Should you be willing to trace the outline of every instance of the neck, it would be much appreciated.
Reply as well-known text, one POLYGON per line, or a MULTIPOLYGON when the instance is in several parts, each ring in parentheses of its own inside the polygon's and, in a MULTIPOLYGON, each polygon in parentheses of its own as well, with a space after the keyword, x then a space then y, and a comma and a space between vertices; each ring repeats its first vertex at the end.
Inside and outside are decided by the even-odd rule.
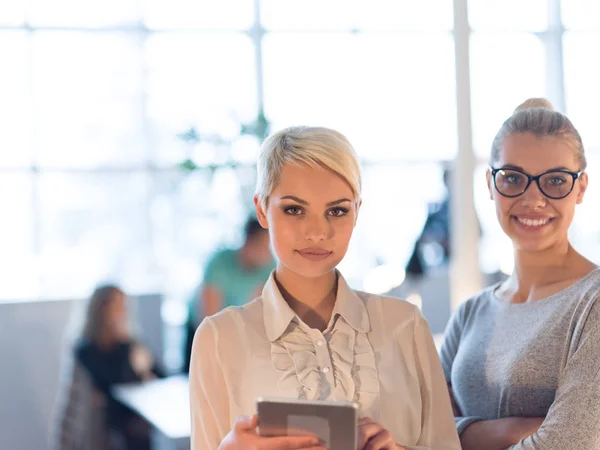
POLYGON ((117 344, 117 340, 105 333, 101 333, 96 340, 96 344, 100 349, 105 350, 109 350, 113 348, 117 344))
POLYGON ((314 278, 307 278, 292 272, 280 266, 276 269, 275 276, 275 280, 284 299, 295 313, 308 325, 313 328, 324 330, 329 322, 334 308, 337 291, 337 273, 333 270, 322 276, 314 278))
POLYGON ((126 336, 120 336, 112 332, 108 331, 104 331, 99 333, 95 342, 98 347, 103 350, 109 350, 115 347, 119 344, 126 341, 126 336))
POLYGON ((529 252, 518 249, 514 249, 515 272, 526 278, 531 277, 535 278, 550 270, 558 268, 563 268, 569 261, 573 255, 574 251, 568 241, 566 239, 561 243, 540 251, 529 252))
POLYGON ((501 291, 515 303, 521 303, 540 296, 535 294, 553 285, 558 286, 571 279, 578 278, 591 268, 589 262, 573 249, 569 242, 565 241, 542 251, 530 252, 515 249, 514 254, 515 265, 513 273, 503 285, 501 291))

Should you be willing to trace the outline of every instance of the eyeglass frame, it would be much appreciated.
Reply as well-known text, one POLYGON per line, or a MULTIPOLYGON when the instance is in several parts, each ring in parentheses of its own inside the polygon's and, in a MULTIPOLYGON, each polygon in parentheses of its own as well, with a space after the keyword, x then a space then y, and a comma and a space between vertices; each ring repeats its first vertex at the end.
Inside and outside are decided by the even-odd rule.
POLYGON ((580 177, 583 172, 583 169, 578 172, 574 172, 564 169, 554 169, 547 171, 535 176, 531 175, 520 169, 509 167, 504 167, 496 168, 490 167, 490 172, 492 176, 495 190, 501 195, 507 198, 515 198, 524 194, 530 186, 533 181, 535 181, 541 193, 546 197, 555 200, 563 199, 570 195, 574 188, 575 182, 580 177), (554 173, 556 172, 571 175, 573 179, 571 187, 568 193, 563 196, 557 197, 553 197, 545 193, 541 186, 539 181, 541 177, 550 173, 554 173), (510 170, 521 174, 527 177, 528 181, 524 189, 519 194, 513 195, 508 195, 501 192, 498 188, 496 182, 496 174, 502 170, 506 171, 510 170))

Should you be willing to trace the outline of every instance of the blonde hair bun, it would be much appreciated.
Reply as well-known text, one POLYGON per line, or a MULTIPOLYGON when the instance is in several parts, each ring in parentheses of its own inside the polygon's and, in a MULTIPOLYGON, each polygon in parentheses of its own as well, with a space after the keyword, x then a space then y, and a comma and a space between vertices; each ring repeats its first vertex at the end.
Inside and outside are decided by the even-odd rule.
POLYGON ((534 108, 544 108, 550 110, 554 110, 552 103, 548 100, 544 98, 529 98, 519 105, 514 111, 515 114, 520 111, 529 109, 534 108))

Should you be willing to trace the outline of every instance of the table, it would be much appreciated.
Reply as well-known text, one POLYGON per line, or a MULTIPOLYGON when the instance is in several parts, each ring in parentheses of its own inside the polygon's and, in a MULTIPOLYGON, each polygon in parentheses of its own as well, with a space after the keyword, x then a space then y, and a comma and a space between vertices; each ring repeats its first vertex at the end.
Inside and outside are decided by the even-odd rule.
POLYGON ((162 379, 139 383, 114 385, 112 392, 116 399, 136 412, 153 426, 161 434, 157 438, 160 443, 154 447, 168 449, 189 449, 191 429, 189 398, 189 382, 187 377, 178 375, 162 379))

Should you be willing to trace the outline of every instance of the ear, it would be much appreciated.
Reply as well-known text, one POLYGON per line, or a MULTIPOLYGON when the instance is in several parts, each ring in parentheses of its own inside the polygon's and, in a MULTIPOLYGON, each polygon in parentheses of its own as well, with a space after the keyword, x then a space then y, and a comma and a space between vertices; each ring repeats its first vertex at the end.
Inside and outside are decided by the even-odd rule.
POLYGON ((491 170, 489 167, 486 171, 486 180, 489 193, 490 200, 493 200, 493 194, 492 177, 491 170))
POLYGON ((587 172, 584 172, 580 175, 579 180, 579 189, 577 195, 577 199, 576 203, 581 204, 583 200, 584 195, 587 189, 588 183, 588 177, 587 172))
POLYGON ((256 211, 257 218, 260 224, 264 229, 268 229, 268 221, 266 216, 266 212, 263 207, 257 195, 255 195, 254 198, 254 203, 256 211))

